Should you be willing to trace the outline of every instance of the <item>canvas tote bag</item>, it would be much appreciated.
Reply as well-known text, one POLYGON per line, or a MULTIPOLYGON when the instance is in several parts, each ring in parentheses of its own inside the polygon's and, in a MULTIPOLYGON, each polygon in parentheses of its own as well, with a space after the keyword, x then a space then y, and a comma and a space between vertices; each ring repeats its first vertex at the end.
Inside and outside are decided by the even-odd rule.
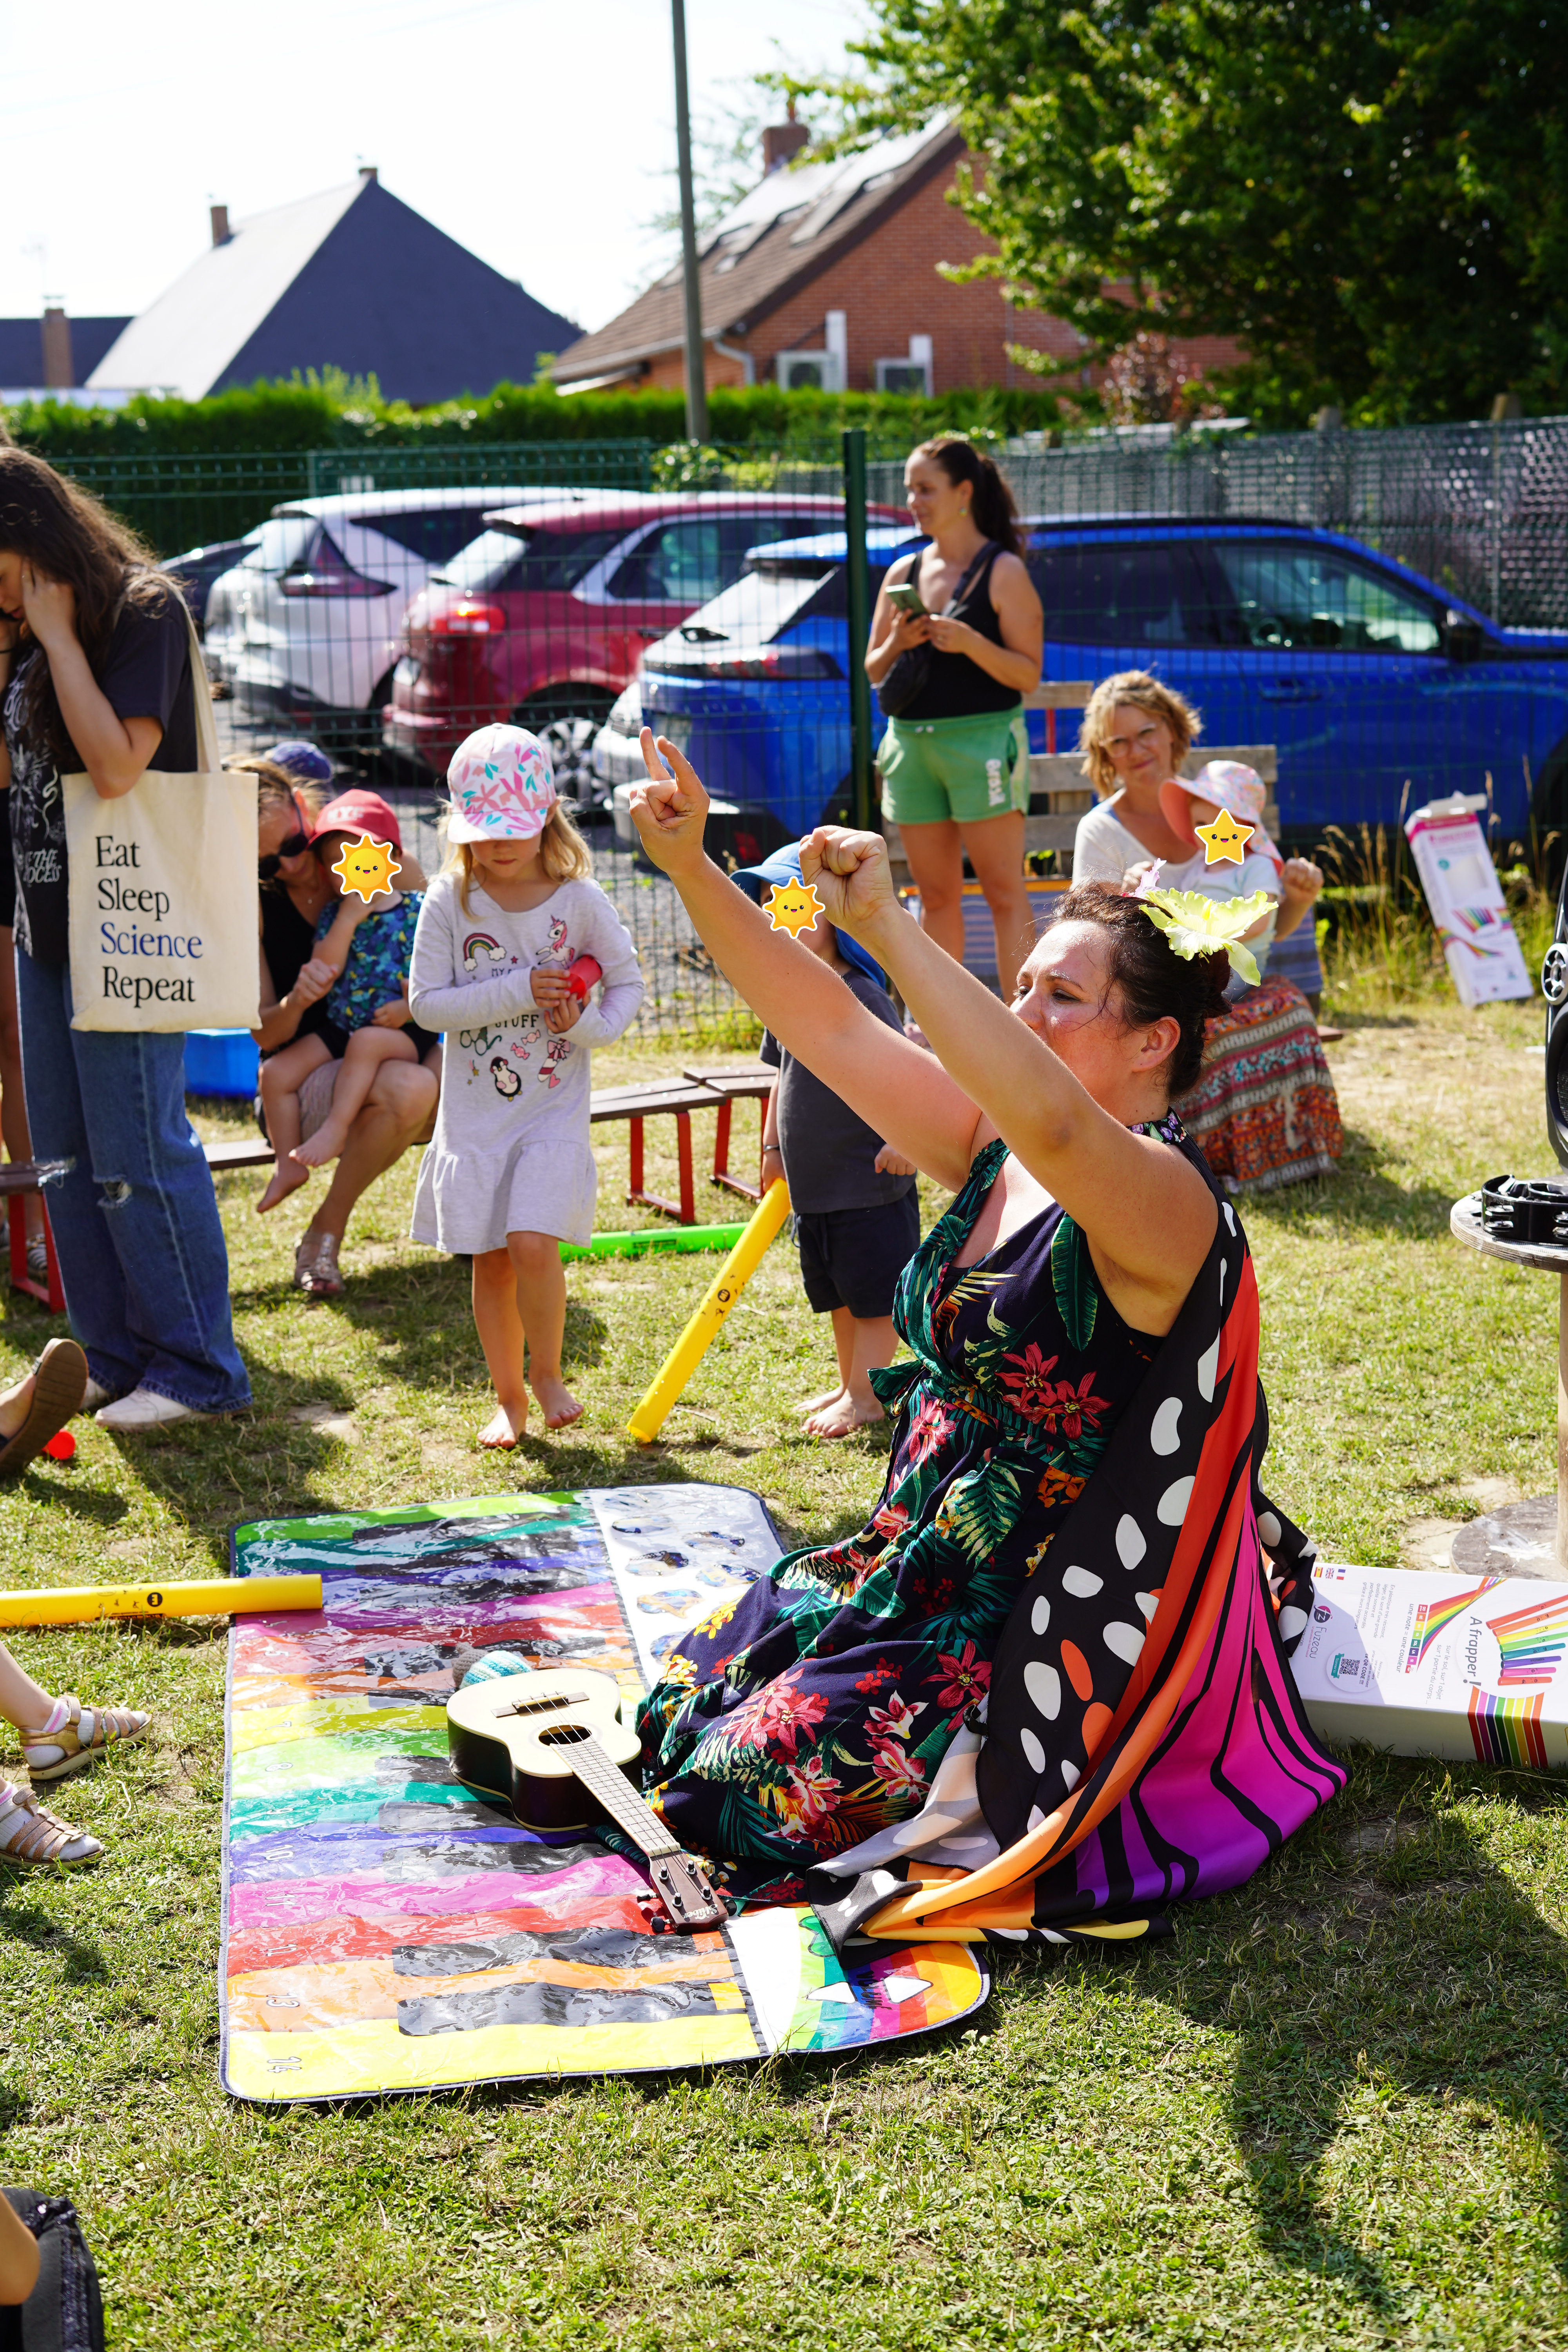
POLYGON ((259 1016, 259 971, 255 917, 258 847, 258 777, 223 772, 204 658, 187 612, 199 767, 194 774, 148 771, 127 795, 101 800, 86 772, 62 779, 68 861, 69 957, 74 1029, 137 1033, 255 1027, 259 1016))

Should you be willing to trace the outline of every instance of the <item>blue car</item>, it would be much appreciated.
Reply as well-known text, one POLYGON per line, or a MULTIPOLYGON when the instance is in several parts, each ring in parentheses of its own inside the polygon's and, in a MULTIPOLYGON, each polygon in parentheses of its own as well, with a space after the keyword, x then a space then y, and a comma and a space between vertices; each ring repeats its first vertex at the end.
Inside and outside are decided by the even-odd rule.
MULTIPOLYGON (((1092 681, 1131 667, 1152 671, 1200 708, 1207 741, 1277 745, 1283 832, 1305 846, 1331 825, 1394 824, 1403 809, 1450 793, 1490 790, 1505 838, 1568 817, 1568 633, 1502 629, 1424 576, 1343 534, 1285 522, 1113 517, 1027 521, 1026 558, 1045 610, 1045 677, 1092 681)), ((845 534, 835 531, 756 550, 742 581, 647 649, 638 684, 644 715, 683 746, 711 793, 745 813, 770 846, 845 810, 851 770, 845 534)), ((911 533, 881 528, 868 533, 872 596, 896 557, 924 543, 911 533)), ((1030 714, 1032 747, 1044 750, 1044 715, 1030 714)))

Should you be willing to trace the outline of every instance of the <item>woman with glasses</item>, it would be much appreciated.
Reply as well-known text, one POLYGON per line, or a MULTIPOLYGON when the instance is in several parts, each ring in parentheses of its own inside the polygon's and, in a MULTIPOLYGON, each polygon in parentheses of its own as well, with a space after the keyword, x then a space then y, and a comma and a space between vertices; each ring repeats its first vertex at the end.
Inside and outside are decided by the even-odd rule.
MULTIPOLYGON (((317 1033, 325 1020, 324 1001, 337 973, 315 955, 315 924, 322 909, 335 894, 310 845, 331 768, 315 747, 288 743, 265 756, 229 762, 258 776, 260 983, 260 1024, 254 1034, 264 1057, 299 1037, 317 1033)), ((439 1089, 439 1046, 418 1063, 389 1063, 381 1069, 295 1255, 295 1282, 312 1297, 338 1297, 343 1287, 338 1255, 352 1214, 364 1191, 413 1144, 429 1139, 439 1089)), ((335 1059, 310 1075, 300 1093, 304 1136, 310 1137, 328 1116, 340 1062, 335 1059)), ((423 890, 426 880, 414 860, 405 857, 399 881, 405 889, 423 890)))

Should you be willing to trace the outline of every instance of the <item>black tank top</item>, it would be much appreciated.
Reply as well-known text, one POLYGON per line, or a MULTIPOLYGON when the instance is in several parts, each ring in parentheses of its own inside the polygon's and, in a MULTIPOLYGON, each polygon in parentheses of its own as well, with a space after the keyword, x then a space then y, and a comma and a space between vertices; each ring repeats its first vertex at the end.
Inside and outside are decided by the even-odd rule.
MULTIPOLYGON (((927 682, 920 695, 900 715, 900 723, 909 724, 1009 711, 1021 706, 1020 693, 989 676, 963 653, 942 653, 933 646, 927 682)), ((990 593, 990 580, 995 556, 1004 551, 996 546, 967 587, 963 601, 953 616, 962 618, 982 636, 996 646, 1003 645, 1000 625, 990 593)), ((918 583, 919 558, 909 566, 906 576, 918 583)))
MULTIPOLYGON (((279 1000, 292 987, 304 963, 312 957, 315 940, 314 924, 300 913, 284 887, 268 886, 260 887, 261 944, 279 1000)), ((295 1033, 296 1037, 321 1034, 326 1021, 325 998, 306 1008, 295 1033)))

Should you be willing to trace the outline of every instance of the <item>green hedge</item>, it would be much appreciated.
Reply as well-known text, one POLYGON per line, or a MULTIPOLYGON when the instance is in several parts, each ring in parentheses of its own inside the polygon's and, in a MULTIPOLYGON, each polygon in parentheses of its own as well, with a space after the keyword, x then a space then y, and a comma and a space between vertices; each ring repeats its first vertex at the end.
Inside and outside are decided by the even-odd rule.
MULTIPOLYGON (((679 391, 605 392, 563 396, 550 387, 501 384, 482 399, 447 403, 418 411, 382 400, 374 383, 352 383, 329 373, 324 379, 258 383, 195 402, 139 396, 120 410, 81 409, 52 401, 18 404, 5 418, 16 439, 63 467, 81 458, 319 450, 338 446, 416 446, 426 443, 637 439, 668 445, 685 436, 684 402, 679 391)), ((1038 390, 956 393, 931 401, 876 394, 823 394, 765 387, 714 393, 710 401, 710 436, 719 444, 820 450, 847 424, 866 425, 878 437, 904 446, 942 428, 978 429, 1000 435, 1051 427, 1058 420, 1057 401, 1038 390)))

